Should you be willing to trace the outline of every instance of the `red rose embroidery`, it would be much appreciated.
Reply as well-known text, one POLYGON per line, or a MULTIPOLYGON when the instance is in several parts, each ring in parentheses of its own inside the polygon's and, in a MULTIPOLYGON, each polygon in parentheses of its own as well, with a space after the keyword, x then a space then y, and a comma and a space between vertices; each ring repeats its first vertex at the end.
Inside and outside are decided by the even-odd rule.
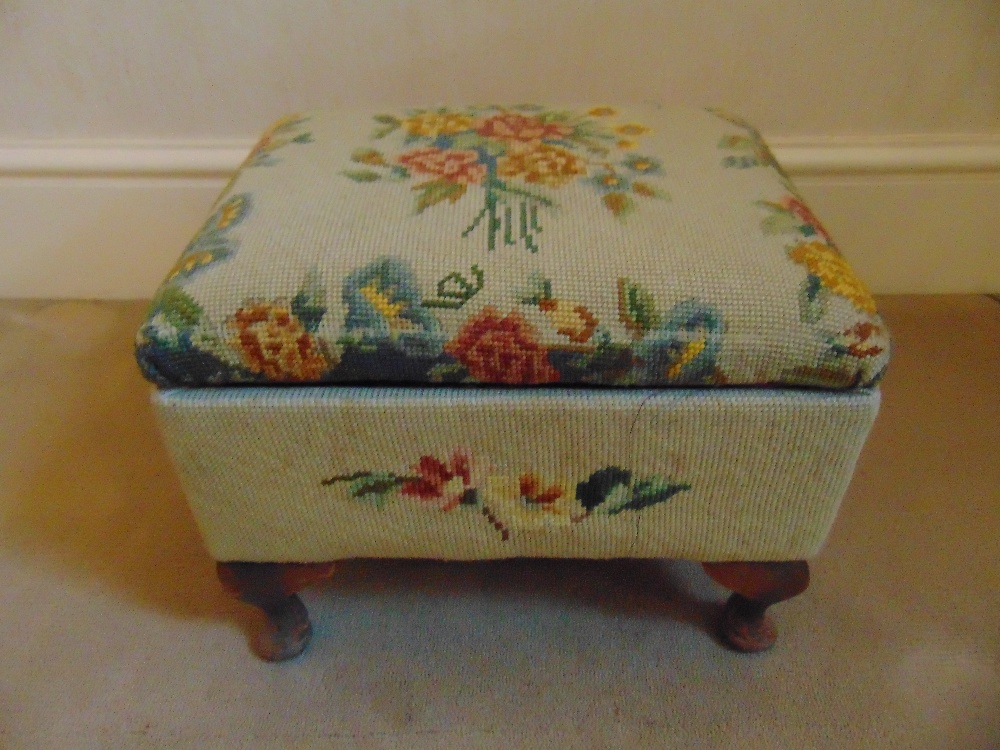
POLYGON ((553 382, 559 380, 559 373, 551 366, 546 349, 538 343, 536 331, 519 311, 513 311, 505 317, 501 317, 498 311, 491 307, 485 307, 478 315, 465 323, 454 339, 445 345, 444 350, 459 360, 467 369, 472 377, 481 382, 512 384, 537 384, 553 382))
POLYGON ((461 450, 455 450, 449 465, 432 456, 422 456, 418 464, 412 467, 418 476, 405 480, 400 489, 401 495, 415 497, 426 502, 437 504, 441 510, 447 511, 457 507, 472 489, 471 464, 469 456, 461 450))
POLYGON ((558 139, 569 135, 572 129, 559 123, 544 122, 536 118, 516 113, 503 113, 486 119, 477 129, 477 133, 485 137, 495 138, 503 140, 530 141, 545 139, 558 139))
POLYGON ((446 150, 435 147, 427 147, 406 152, 398 157, 399 163, 413 171, 438 176, 448 181, 464 185, 480 183, 486 175, 487 167, 478 161, 478 152, 471 150, 446 150))

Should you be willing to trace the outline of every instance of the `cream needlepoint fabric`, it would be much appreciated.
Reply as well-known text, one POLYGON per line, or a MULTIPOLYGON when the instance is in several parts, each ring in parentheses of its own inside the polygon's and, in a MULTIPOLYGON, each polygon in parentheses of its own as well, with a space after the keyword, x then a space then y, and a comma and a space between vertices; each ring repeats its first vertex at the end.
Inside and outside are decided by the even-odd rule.
POLYGON ((137 357, 146 376, 161 386, 210 386, 246 383, 581 384, 623 386, 783 385, 852 390, 877 384, 888 358, 888 334, 870 295, 751 125, 724 113, 677 107, 478 105, 390 111, 334 111, 294 115, 275 124, 254 148, 162 285, 137 336, 137 357))
POLYGON ((219 560, 317 561, 359 557, 466 559, 529 556, 568 557, 667 557, 703 560, 797 560, 816 554, 830 527, 879 404, 877 388, 844 393, 783 391, 778 389, 661 389, 656 392, 608 389, 278 388, 162 389, 154 397, 163 431, 210 552, 219 560))

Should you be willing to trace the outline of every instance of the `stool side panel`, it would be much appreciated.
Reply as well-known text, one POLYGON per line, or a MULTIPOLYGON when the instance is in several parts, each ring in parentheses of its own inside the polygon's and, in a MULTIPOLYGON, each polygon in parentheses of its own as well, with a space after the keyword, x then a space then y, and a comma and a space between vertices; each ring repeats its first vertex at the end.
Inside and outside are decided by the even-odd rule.
POLYGON ((833 521, 878 408, 879 390, 836 393, 748 389, 645 391, 334 388, 159 390, 152 396, 163 433, 209 551, 216 559, 270 562, 311 562, 359 557, 482 559, 513 557, 669 557, 707 561, 804 559, 818 553, 833 521))

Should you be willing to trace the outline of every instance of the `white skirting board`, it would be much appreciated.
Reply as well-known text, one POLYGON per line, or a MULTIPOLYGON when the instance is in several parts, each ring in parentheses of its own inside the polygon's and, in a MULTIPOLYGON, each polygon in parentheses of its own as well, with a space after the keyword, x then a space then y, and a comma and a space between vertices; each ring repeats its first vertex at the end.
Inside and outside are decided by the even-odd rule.
MULTIPOLYGON (((149 297, 206 215, 208 208, 252 144, 245 142, 37 142, 0 143, 0 298, 73 298, 128 299, 149 297)), ((844 252, 876 293, 1000 293, 1000 135, 979 136, 770 139, 775 151, 844 252)))

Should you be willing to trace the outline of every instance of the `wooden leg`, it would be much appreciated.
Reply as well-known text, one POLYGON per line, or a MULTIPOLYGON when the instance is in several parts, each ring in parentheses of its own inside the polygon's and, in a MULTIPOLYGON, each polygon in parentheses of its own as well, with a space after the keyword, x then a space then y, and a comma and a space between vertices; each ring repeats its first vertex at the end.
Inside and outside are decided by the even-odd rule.
POLYGON ((737 562, 703 563, 704 569, 712 579, 734 592, 726 603, 722 617, 721 630, 724 640, 735 649, 745 652, 762 652, 774 645, 777 637, 777 630, 772 620, 766 613, 767 608, 775 603, 789 599, 803 592, 809 585, 809 570, 807 562, 801 560, 782 562, 737 562))
POLYGON ((217 573, 224 588, 242 601, 260 608, 268 619, 265 630, 257 634, 252 642, 253 651, 264 660, 275 662, 293 658, 304 651, 311 638, 311 626, 306 608, 297 595, 298 591, 331 575, 335 563, 278 563, 218 562, 217 573))

